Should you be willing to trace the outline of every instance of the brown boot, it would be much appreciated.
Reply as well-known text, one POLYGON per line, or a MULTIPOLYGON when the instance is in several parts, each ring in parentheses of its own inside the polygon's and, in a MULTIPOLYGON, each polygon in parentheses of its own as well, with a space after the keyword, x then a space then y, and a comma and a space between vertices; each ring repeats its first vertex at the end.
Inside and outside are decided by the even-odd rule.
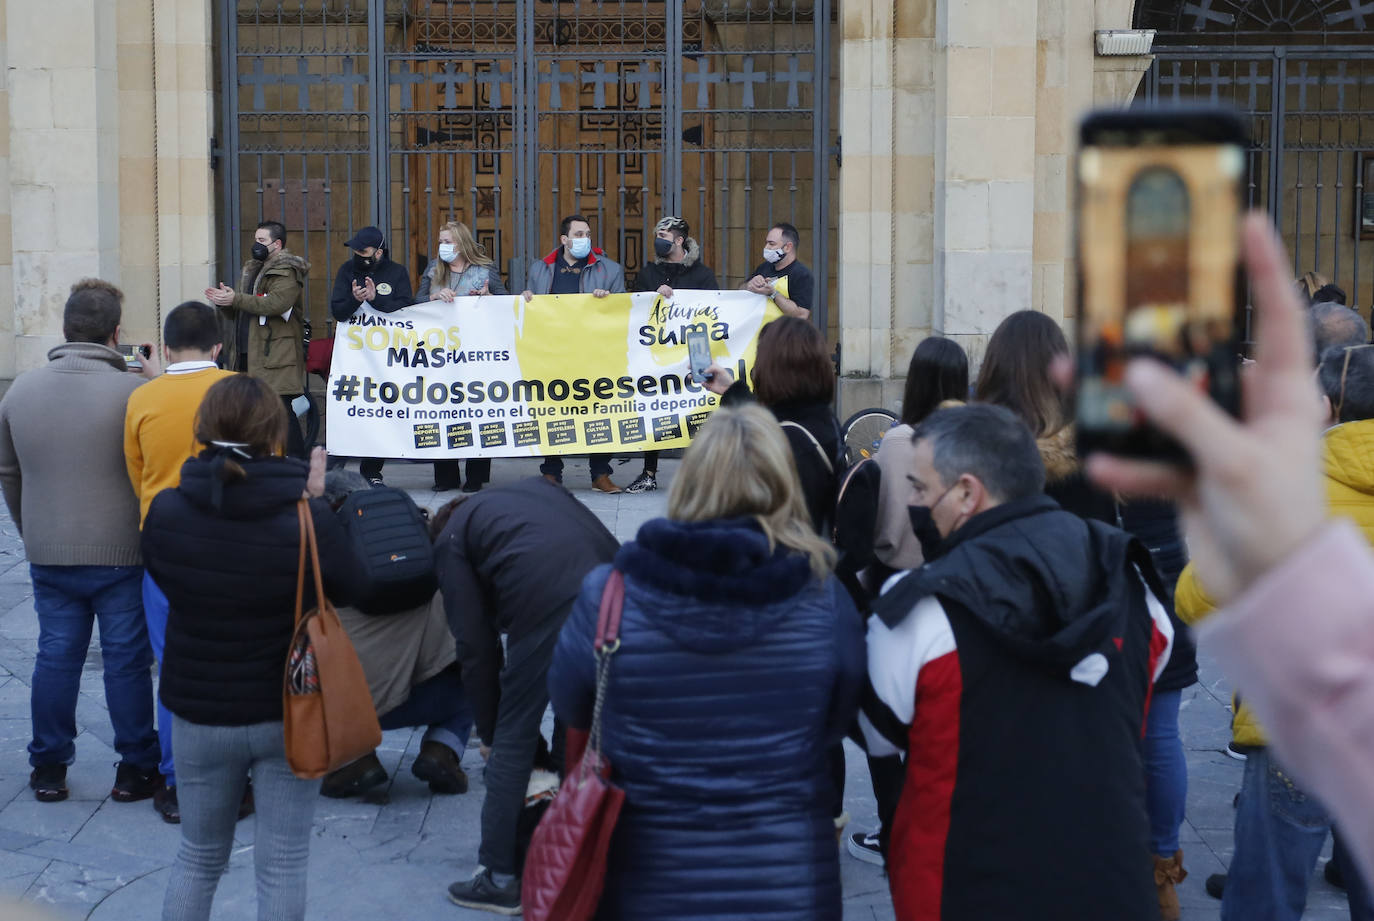
POLYGON ((603 474, 593 479, 592 486, 593 489, 606 494, 618 494, 622 492, 621 488, 614 484, 609 475, 603 474))
POLYGON ((1154 877, 1162 921, 1179 921, 1181 916, 1179 901, 1175 886, 1185 879, 1188 875, 1182 864, 1183 855, 1180 849, 1171 858, 1154 857, 1154 877))

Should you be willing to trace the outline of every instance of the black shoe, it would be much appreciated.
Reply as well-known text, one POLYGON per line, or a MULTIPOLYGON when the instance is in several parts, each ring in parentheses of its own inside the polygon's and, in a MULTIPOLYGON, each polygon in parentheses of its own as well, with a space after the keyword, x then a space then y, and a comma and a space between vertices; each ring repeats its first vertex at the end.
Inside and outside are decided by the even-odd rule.
POLYGON ((656 471, 651 472, 645 469, 632 483, 625 487, 624 492, 630 494, 636 494, 645 492, 656 491, 658 487, 656 476, 656 471))
POLYGON ((1208 895, 1219 900, 1223 897, 1224 888, 1227 881, 1227 874, 1213 874, 1208 877, 1205 882, 1205 889, 1208 895))
POLYGON ((435 741, 425 741, 411 768, 412 775, 427 782, 432 793, 454 795, 466 793, 469 787, 467 775, 460 766, 460 756, 445 744, 435 741))
POLYGON ((153 807, 165 823, 172 824, 180 824, 181 819, 176 788, 165 785, 153 794, 153 807))
POLYGON ((67 765, 58 763, 36 766, 31 773, 29 784, 34 791, 36 800, 40 802, 57 802, 67 799, 69 792, 66 782, 67 765))
POLYGON ((469 480, 461 486, 461 491, 466 494, 473 494, 479 492, 485 484, 483 481, 475 481, 469 480))
POLYGON ((389 776, 374 752, 327 775, 321 786, 321 795, 333 798, 344 798, 359 795, 374 787, 386 782, 389 776))
POLYGON ((384 479, 380 476, 367 476, 365 478, 369 485, 374 488, 379 488, 385 486, 384 479))
POLYGON ((519 877, 514 879, 504 887, 499 886, 492 880, 491 871, 482 867, 471 880, 454 883, 449 888, 449 897, 452 902, 463 907, 483 910, 503 915, 513 916, 521 914, 521 890, 519 877))
POLYGON ((1333 859, 1327 861, 1324 868, 1323 873, 1325 880, 1332 886, 1342 890, 1346 890, 1346 886, 1340 865, 1333 859))
POLYGON ((124 803, 139 801, 153 797, 164 785, 163 777, 156 767, 143 769, 127 762, 121 762, 117 764, 116 778, 110 795, 114 801, 124 803))
POLYGON ((855 832, 847 837, 847 849, 850 855, 861 861, 877 866, 882 867, 885 862, 880 847, 879 835, 880 829, 876 829, 870 832, 855 832))
POLYGON ((1259 746, 1240 744, 1233 741, 1227 743, 1224 753, 1235 760, 1246 761, 1249 754, 1257 750, 1259 746))

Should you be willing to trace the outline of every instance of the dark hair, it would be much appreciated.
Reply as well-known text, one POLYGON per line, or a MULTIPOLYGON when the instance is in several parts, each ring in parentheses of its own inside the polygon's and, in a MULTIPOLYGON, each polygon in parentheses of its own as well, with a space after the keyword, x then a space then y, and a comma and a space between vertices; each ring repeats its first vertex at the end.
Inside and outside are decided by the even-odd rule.
POLYGON ((1344 306, 1347 302, 1347 296, 1343 289, 1334 284, 1325 284, 1312 295, 1311 304, 1326 303, 1336 303, 1344 306))
POLYGON ((952 486, 964 474, 975 476, 997 502, 1013 501, 1043 493, 1046 473, 1035 439, 1022 420, 1009 409, 991 404, 972 404, 968 406, 938 410, 917 426, 913 435, 913 442, 930 441, 934 468, 946 487, 952 486))
POLYGON ((769 407, 787 403, 807 403, 830 402, 834 395, 834 365, 829 356, 825 338, 815 326, 803 319, 784 316, 765 325, 759 333, 755 362, 751 375, 756 396, 759 402, 769 407))
POLYGON ((179 305, 169 313, 164 324, 164 343, 169 350, 192 349, 203 352, 210 352, 215 345, 223 343, 218 311, 209 305, 198 301, 187 301, 179 305))
POLYGON ((121 322, 123 293, 114 285, 99 279, 85 278, 72 285, 63 313, 63 334, 67 341, 105 344, 113 337, 121 322))
MULTIPOLYGON (((236 374, 216 382, 206 393, 195 418, 194 435, 197 442, 209 446, 216 442, 225 442, 243 446, 239 450, 254 458, 278 454, 286 444, 288 419, 284 404, 276 392, 260 379, 241 374, 236 374)), ((226 479, 236 479, 245 476, 242 468, 232 460, 225 464, 226 479)))
POLYGON ((560 235, 565 237, 569 233, 572 223, 577 222, 587 223, 590 228, 590 223, 587 218, 579 214, 563 217, 560 223, 560 235))
POLYGON ((952 340, 936 335, 923 340, 916 348, 909 364, 903 396, 901 423, 914 426, 933 412, 945 400, 967 401, 969 386, 968 358, 962 347, 952 340))
POLYGON ((273 242, 280 242, 285 246, 286 234, 286 228, 281 222, 273 221, 262 221, 257 225, 256 229, 264 229, 268 230, 270 238, 273 242))
POLYGON ((469 498, 469 493, 454 498, 441 507, 430 516, 429 524, 431 543, 437 542, 450 521, 452 516, 460 505, 469 498))
POLYGON ((996 404, 1014 411, 1037 438, 1051 435, 1063 428, 1067 421, 1063 400, 1050 377, 1050 365, 1057 356, 1069 354, 1068 345, 1060 326, 1044 314, 1029 309, 1013 313, 1004 319, 990 339, 976 385, 975 400, 996 404))
POLYGON ((1324 352, 1318 370, 1319 385, 1331 403, 1333 412, 1339 412, 1337 422, 1342 423, 1374 419, 1374 347, 1357 347, 1331 348, 1324 352), (1344 389, 1342 395, 1342 376, 1344 372, 1344 389))
POLYGON ((1350 308, 1332 302, 1314 303, 1308 312, 1309 326, 1314 344, 1314 356, 1318 361, 1325 356, 1330 349, 1364 344, 1369 341, 1370 331, 1362 316, 1350 308))
POLYGON ((791 243, 796 250, 800 245, 800 236, 796 227, 790 223, 780 222, 772 225, 771 229, 776 229, 780 231, 784 241, 791 243))

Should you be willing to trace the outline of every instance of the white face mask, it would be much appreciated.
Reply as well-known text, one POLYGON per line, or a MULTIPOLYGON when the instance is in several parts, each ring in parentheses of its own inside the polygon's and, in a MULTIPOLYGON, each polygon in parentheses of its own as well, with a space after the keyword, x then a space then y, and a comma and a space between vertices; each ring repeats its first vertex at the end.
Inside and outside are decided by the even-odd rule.
POLYGON ((452 262, 458 254, 457 245, 445 243, 440 243, 438 250, 439 259, 445 263, 452 262))
POLYGON ((575 259, 581 259, 587 257, 592 250, 590 238, 584 237, 578 238, 572 238, 569 243, 569 253, 575 259))
POLYGON ((775 264, 783 258, 786 252, 782 249, 773 249, 765 247, 762 254, 765 261, 771 264, 775 264))

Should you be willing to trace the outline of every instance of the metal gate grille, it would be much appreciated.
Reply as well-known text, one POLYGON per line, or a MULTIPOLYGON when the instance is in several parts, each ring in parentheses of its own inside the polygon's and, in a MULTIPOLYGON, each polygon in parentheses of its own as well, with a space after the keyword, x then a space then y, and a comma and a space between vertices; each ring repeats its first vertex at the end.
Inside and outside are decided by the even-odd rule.
POLYGON ((565 214, 585 213, 600 244, 625 265, 628 281, 652 254, 650 240, 657 217, 669 212, 686 217, 724 287, 740 285, 756 263, 763 234, 773 221, 793 222, 803 234, 802 256, 817 275, 817 314, 825 328, 833 252, 827 192, 835 170, 828 113, 831 97, 830 0, 415 0, 225 0, 221 5, 221 211, 226 217, 222 272, 233 279, 256 222, 271 218, 287 224, 289 248, 313 262, 306 296, 317 325, 327 317, 328 290, 352 229, 374 222, 387 233, 392 257, 418 278, 436 249, 438 228, 452 218, 469 224, 516 291, 523 287, 528 265, 557 245, 558 220, 565 214))

